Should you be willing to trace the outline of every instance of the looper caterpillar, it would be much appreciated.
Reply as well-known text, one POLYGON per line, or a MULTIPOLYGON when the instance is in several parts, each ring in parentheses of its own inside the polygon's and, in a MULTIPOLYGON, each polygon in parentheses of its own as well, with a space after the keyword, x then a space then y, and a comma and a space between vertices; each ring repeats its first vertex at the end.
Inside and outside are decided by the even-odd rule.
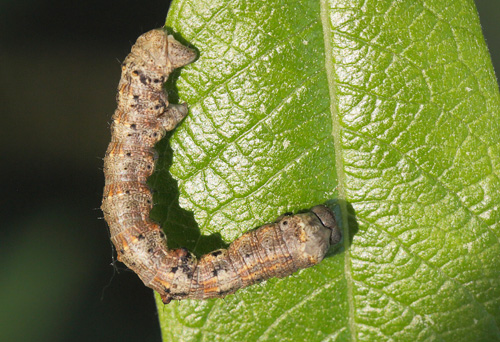
POLYGON ((331 210, 325 206, 316 206, 308 212, 289 216, 282 216, 275 222, 247 232, 231 244, 228 249, 221 249, 205 255, 198 260, 185 249, 168 250, 165 236, 160 226, 148 217, 153 205, 152 194, 145 182, 155 167, 154 146, 168 131, 172 130, 188 113, 187 104, 176 105, 170 104, 162 86, 174 69, 191 63, 196 57, 195 52, 181 44, 161 29, 155 29, 140 36, 122 65, 122 75, 118 88, 117 102, 118 106, 113 116, 112 137, 104 159, 105 186, 101 208, 111 231, 111 239, 117 250, 119 260, 123 262, 141 278, 145 285, 160 293, 165 304, 174 299, 204 299, 224 296, 233 293, 239 289, 273 277, 285 277, 300 269, 315 265, 323 259, 329 247, 340 240, 341 234, 331 210))

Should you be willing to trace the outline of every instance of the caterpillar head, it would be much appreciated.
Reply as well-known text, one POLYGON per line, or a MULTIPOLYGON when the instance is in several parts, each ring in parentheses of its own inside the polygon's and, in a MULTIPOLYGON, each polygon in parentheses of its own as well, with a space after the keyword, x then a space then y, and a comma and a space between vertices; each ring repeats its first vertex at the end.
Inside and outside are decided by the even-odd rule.
POLYGON ((333 245, 337 243, 341 240, 342 235, 340 230, 335 219, 333 212, 327 207, 323 205, 319 205, 312 208, 311 211, 316 215, 323 225, 331 230, 330 240, 330 244, 333 245))
POLYGON ((333 213, 328 207, 320 205, 313 208, 308 212, 290 216, 284 216, 276 223, 280 225, 283 236, 289 252, 293 255, 295 265, 299 268, 309 267, 317 264, 323 259, 331 245, 340 242, 341 234, 336 222, 333 213))
POLYGON ((301 217, 304 224, 301 225, 301 231, 303 232, 300 236, 301 248, 303 252, 303 257, 308 259, 310 263, 309 266, 319 263, 325 256, 330 246, 339 242, 341 237, 340 231, 336 223, 333 212, 327 207, 323 205, 313 207, 308 213, 295 215, 301 217))

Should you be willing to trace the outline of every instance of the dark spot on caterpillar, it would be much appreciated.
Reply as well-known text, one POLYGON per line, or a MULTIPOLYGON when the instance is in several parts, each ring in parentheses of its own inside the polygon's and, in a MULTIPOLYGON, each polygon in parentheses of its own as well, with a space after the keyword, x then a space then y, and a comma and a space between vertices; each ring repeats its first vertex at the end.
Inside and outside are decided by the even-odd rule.
POLYGON ((146 76, 143 74, 141 74, 140 77, 140 82, 144 84, 145 85, 147 85, 149 83, 150 79, 146 76))
POLYGON ((200 299, 223 297, 240 289, 276 276, 283 277, 303 268, 313 266, 322 260, 331 244, 340 240, 340 233, 330 210, 323 206, 313 208, 310 212, 278 218, 275 223, 251 230, 232 243, 227 250, 218 250, 198 260, 185 248, 168 249, 165 236, 160 226, 149 219, 149 211, 153 202, 152 193, 148 186, 147 181, 158 157, 155 151, 153 155, 141 151, 154 151, 154 147, 167 130, 172 130, 187 114, 187 106, 170 104, 161 87, 151 85, 165 81, 174 70, 194 61, 197 53, 181 44, 162 30, 152 30, 139 37, 133 48, 134 53, 129 54, 122 64, 122 75, 117 96, 118 108, 113 117, 112 139, 105 157, 105 187, 101 209, 109 226, 112 240, 123 262, 146 281, 146 285, 159 292, 164 303, 185 298, 200 299), (138 127, 142 130, 136 133, 130 133, 138 127), (135 196, 115 196, 123 193, 135 196), (224 290, 220 290, 219 284, 224 284, 224 290), (127 258, 121 257, 127 250, 127 258), (232 259, 233 254, 240 256, 232 259), (141 242, 147 237, 147 243, 141 242))
POLYGON ((188 265, 184 264, 180 264, 182 265, 180 266, 184 272, 184 273, 188 274, 188 273, 191 269, 188 265))

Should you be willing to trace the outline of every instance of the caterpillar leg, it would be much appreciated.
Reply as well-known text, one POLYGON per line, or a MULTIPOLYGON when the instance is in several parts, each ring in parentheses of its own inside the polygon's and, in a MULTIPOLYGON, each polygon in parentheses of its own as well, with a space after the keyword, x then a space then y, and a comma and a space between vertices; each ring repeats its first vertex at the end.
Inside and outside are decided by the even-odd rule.
POLYGON ((172 299, 173 298, 169 295, 163 294, 159 295, 161 296, 162 301, 165 305, 170 303, 172 299))
POLYGON ((161 124, 166 131, 170 131, 174 129, 178 123, 184 119, 188 113, 188 108, 186 103, 181 104, 169 104, 166 109, 164 113, 160 116, 161 124))

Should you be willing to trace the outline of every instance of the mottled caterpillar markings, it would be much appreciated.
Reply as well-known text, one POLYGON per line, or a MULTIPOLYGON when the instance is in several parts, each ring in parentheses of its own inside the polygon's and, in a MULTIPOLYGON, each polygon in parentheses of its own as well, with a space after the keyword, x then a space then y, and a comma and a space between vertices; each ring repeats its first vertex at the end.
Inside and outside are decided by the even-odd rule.
POLYGON ((198 260, 185 249, 168 250, 166 238, 160 226, 148 217, 153 205, 152 194, 145 181, 152 174, 155 164, 154 145, 187 115, 187 104, 170 105, 162 86, 174 69, 188 64, 196 58, 195 52, 181 44, 161 29, 156 29, 141 35, 122 65, 122 76, 118 87, 117 106, 111 127, 112 137, 104 161, 105 184, 102 207, 111 235, 111 239, 117 250, 118 258, 137 274, 147 286, 160 293, 164 303, 187 298, 200 299, 223 297, 245 287, 273 277, 285 277, 302 268, 313 266, 322 260, 330 246, 340 241, 340 233, 332 212, 326 206, 315 206, 310 212, 278 218, 276 222, 248 232, 233 242, 228 249, 222 249, 203 256, 198 260))

